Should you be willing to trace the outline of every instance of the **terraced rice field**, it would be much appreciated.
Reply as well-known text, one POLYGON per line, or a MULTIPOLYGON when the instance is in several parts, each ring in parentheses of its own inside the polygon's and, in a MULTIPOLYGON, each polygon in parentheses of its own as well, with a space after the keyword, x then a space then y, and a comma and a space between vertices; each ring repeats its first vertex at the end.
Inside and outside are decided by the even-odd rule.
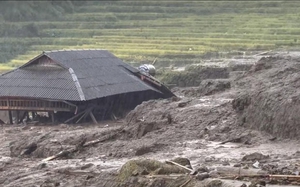
MULTIPOLYGON (((0 62, 8 62, 3 68, 16 67, 24 63, 42 51, 67 49, 90 48, 96 48, 107 49, 125 61, 136 64, 152 62, 157 57, 157 66, 167 66, 171 64, 187 64, 201 62, 202 58, 216 56, 220 54, 233 53, 239 51, 257 51, 284 48, 291 48, 295 49, 299 48, 300 32, 300 4, 295 1, 174 1, 145 1, 110 1, 88 2, 84 5, 75 7, 75 12, 62 16, 57 21, 42 21, 33 23, 38 27, 39 37, 0 38, 1 51, 0 55, 8 57, 0 62), (9 55, 14 51, 20 51, 9 55)), ((4 24, 16 25, 20 27, 25 25, 32 24, 31 22, 12 22, 4 24)))

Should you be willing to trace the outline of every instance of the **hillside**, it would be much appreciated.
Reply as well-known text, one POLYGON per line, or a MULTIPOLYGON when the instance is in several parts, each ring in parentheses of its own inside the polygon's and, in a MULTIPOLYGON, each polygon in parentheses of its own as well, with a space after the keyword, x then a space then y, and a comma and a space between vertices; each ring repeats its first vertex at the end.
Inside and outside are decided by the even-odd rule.
POLYGON ((171 64, 188 64, 201 62, 201 58, 223 56, 229 53, 236 53, 240 51, 249 51, 266 50, 282 48, 295 48, 299 47, 300 31, 299 14, 300 4, 293 1, 169 1, 128 1, 97 1, 33 2, 1 2, 0 31, 0 62, 3 63, 2 70, 9 69, 20 65, 44 50, 53 50, 75 48, 98 48, 107 49, 125 61, 138 64, 152 62, 157 57, 157 66, 167 66, 171 64))

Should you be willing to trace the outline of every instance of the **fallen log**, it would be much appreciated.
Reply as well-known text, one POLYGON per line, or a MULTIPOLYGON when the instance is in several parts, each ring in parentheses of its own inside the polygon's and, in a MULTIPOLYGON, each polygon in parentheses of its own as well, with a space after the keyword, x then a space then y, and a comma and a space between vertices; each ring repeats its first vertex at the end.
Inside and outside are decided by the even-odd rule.
POLYGON ((220 177, 223 179, 233 179, 250 178, 260 178, 277 179, 277 180, 280 179, 285 180, 300 181, 300 176, 298 175, 272 175, 266 174, 268 175, 264 174, 255 174, 251 175, 231 175, 220 177))
POLYGON ((238 175, 267 175, 267 172, 264 171, 260 169, 251 169, 253 168, 246 169, 234 167, 218 166, 219 167, 215 167, 215 169, 218 175, 222 176, 229 175, 233 176, 233 175, 237 176, 238 175))
POLYGON ((160 178, 171 179, 175 179, 179 177, 184 176, 183 174, 171 174, 167 175, 146 175, 145 178, 151 178, 149 179, 156 178, 160 178))

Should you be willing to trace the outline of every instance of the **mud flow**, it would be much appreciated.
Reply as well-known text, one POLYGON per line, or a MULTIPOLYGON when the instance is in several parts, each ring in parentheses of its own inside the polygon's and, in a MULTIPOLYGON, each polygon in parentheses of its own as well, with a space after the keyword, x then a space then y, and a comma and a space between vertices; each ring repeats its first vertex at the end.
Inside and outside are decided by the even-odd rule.
POLYGON ((219 68, 195 68, 203 73, 199 76, 193 71, 193 81, 190 85, 185 82, 192 77, 179 77, 176 82, 177 86, 171 89, 178 96, 167 99, 153 100, 144 102, 128 113, 125 118, 113 121, 103 121, 98 125, 88 123, 79 125, 65 124, 56 125, 38 124, 14 125, 2 125, 0 133, 0 186, 13 187, 52 187, 61 186, 65 187, 86 186, 111 187, 212 187, 296 186, 300 184, 299 170, 300 146, 299 140, 300 132, 300 91, 300 54, 291 52, 289 53, 280 52, 232 59, 223 61, 223 66, 219 68))

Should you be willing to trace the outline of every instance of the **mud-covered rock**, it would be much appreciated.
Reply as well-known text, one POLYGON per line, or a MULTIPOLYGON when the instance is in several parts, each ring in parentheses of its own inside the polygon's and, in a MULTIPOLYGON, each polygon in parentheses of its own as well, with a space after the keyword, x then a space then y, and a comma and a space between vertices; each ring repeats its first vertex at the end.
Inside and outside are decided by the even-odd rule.
POLYGON ((216 180, 218 179, 214 180, 213 180, 209 182, 206 186, 207 187, 222 187, 223 182, 220 180, 216 180))
POLYGON ((177 166, 171 165, 154 160, 148 159, 144 159, 142 160, 131 160, 127 162, 122 166, 118 175, 118 180, 123 182, 127 180, 131 177, 134 176, 152 174, 167 174, 176 173, 183 174, 188 173, 186 169, 180 168, 177 166))
POLYGON ((242 159, 242 161, 253 161, 257 160, 258 161, 268 159, 271 157, 268 155, 264 155, 260 153, 256 152, 253 153, 249 154, 244 156, 242 159))
POLYGON ((196 179, 199 180, 203 180, 210 177, 209 173, 205 172, 204 173, 200 173, 196 175, 196 179))
POLYGON ((139 148, 138 147, 135 153, 136 156, 138 156, 146 154, 150 152, 152 152, 152 147, 148 146, 143 146, 139 148))

